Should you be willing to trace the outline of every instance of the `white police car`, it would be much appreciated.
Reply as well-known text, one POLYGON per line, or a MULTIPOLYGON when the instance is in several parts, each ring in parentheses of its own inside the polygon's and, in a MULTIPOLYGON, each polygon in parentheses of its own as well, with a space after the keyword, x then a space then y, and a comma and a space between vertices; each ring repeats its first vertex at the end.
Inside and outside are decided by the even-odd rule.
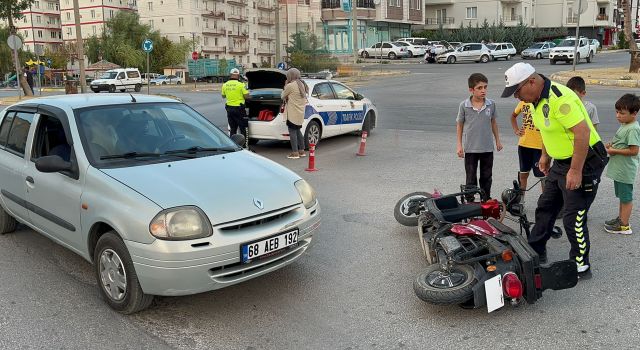
MULTIPOLYGON (((378 114, 376 108, 371 101, 340 82, 324 79, 303 79, 309 88, 309 103, 306 107, 304 121, 302 128, 306 145, 317 144, 321 139, 346 133, 362 131, 370 131, 375 127, 378 114)), ((289 134, 283 113, 281 95, 286 80, 285 71, 276 69, 256 69, 245 72, 251 97, 246 103, 249 117, 249 136, 252 143, 262 140, 289 140, 289 134)))

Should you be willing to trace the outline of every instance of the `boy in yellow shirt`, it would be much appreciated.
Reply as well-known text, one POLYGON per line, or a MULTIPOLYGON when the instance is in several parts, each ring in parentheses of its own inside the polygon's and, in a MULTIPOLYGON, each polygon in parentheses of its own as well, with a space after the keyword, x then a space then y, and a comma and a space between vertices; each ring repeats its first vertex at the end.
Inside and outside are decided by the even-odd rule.
POLYGON ((534 126, 531 110, 531 104, 520 101, 511 116, 511 124, 515 134, 520 137, 518 144, 519 169, 519 179, 521 188, 526 190, 529 174, 532 169, 535 177, 540 178, 545 177, 538 167, 538 163, 541 156, 542 140, 539 129, 534 126), (522 126, 518 127, 517 117, 522 113, 522 126))

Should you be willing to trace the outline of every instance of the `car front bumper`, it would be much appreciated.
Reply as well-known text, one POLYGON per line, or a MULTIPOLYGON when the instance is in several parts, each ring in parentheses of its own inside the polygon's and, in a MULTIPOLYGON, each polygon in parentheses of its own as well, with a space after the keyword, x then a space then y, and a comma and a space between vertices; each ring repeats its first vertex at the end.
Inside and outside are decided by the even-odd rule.
POLYGON ((90 84, 90 86, 91 90, 96 91, 108 91, 110 86, 109 84, 90 84))
POLYGON ((243 222, 257 219, 251 218, 213 227, 214 234, 208 238, 184 241, 174 241, 156 240, 151 244, 144 244, 131 241, 125 241, 132 258, 137 276, 144 293, 154 295, 170 296, 189 295, 219 289, 248 280, 284 267, 299 258, 309 248, 313 236, 320 224, 320 207, 318 203, 308 210, 301 204, 287 209, 286 214, 268 222, 257 225, 242 226, 243 222), (298 229, 298 243, 277 254, 264 259, 253 261, 245 264, 241 263, 241 245, 276 235, 293 229, 298 229))
POLYGON ((571 60, 574 58, 574 54, 572 53, 553 53, 549 55, 549 58, 555 60, 571 60))

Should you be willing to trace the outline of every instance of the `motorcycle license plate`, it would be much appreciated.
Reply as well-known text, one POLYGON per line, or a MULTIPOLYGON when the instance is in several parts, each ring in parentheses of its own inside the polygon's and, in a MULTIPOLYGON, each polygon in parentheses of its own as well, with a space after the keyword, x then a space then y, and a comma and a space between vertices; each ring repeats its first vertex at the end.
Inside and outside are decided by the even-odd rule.
POLYGON ((241 255, 242 263, 248 263, 257 258, 270 256, 275 254, 283 249, 298 244, 298 229, 287 232, 258 241, 247 244, 241 246, 241 255))
POLYGON ((487 308, 489 313, 498 309, 504 306, 504 298, 502 284, 502 276, 499 274, 484 282, 487 308))

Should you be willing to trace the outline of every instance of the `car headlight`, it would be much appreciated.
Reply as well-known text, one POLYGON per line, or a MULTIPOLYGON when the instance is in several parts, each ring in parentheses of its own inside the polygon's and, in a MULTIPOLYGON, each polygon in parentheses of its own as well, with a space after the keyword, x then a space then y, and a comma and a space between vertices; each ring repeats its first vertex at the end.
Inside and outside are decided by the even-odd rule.
POLYGON ((316 198, 316 194, 313 188, 304 180, 299 180, 294 184, 300 196, 305 207, 308 209, 315 205, 317 200, 316 198))
POLYGON ((212 230, 210 222, 202 210, 193 206, 185 206, 167 209, 162 211, 154 217, 149 226, 149 231, 154 237, 165 240, 186 240, 207 237, 212 234, 212 230))

